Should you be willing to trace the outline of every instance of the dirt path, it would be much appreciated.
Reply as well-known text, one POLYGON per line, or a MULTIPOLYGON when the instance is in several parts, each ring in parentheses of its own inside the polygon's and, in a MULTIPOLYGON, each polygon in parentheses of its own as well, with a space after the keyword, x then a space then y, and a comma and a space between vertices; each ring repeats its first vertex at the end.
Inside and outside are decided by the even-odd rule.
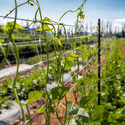
POLYGON ((125 58, 125 46, 124 46, 119 42, 121 50, 121 51, 125 58))

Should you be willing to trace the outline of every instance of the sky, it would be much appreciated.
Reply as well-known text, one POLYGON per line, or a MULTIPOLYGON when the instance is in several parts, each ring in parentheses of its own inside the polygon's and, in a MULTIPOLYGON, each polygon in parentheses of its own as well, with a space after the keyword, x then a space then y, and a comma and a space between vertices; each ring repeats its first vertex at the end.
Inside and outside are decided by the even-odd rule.
MULTIPOLYGON (((83 11, 85 15, 85 19, 84 22, 86 22, 89 24, 97 24, 99 18, 104 21, 108 21, 106 20, 112 21, 114 26, 121 26, 123 21, 124 23, 125 21, 125 0, 87 0, 83 8, 83 11)), ((83 2, 83 0, 39 0, 40 5, 43 17, 48 17, 53 20, 57 21, 64 12, 70 9, 73 10, 77 9, 83 2)), ((18 16, 19 18, 32 19, 34 18, 34 15, 36 10, 36 6, 25 5, 23 6, 18 8, 18 16)), ((0 15, 6 15, 14 6, 14 0, 0 0, 0 15)), ((68 24, 74 25, 75 20, 76 22, 77 13, 68 13, 62 20, 63 23, 68 24)), ((0 22, 4 24, 9 19, 4 20, 0 18, 0 22)), ((27 0, 17 0, 18 5, 19 4, 24 2, 27 0)), ((14 13, 13 13, 9 15, 14 17, 14 13)))

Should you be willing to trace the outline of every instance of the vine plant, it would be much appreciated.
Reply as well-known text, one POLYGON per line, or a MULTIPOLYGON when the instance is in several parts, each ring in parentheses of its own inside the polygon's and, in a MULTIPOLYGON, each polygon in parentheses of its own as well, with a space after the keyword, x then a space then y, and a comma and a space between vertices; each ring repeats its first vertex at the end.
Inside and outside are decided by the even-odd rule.
MULTIPOLYGON (((54 21, 53 21, 47 17, 46 16, 43 20, 41 9, 38 0, 28 0, 25 2, 19 5, 17 5, 17 1, 15 0, 14 0, 15 4, 15 8, 10 11, 5 17, 5 18, 14 11, 15 11, 15 18, 13 22, 9 22, 6 26, 2 27, 2 29, 7 35, 8 36, 6 41, 7 45, 9 42, 10 41, 12 42, 16 55, 17 68, 16 72, 15 77, 12 84, 12 90, 15 97, 16 102, 19 104, 21 109, 24 123, 26 122, 24 111, 22 107, 24 105, 25 105, 28 113, 30 124, 31 125, 31 119, 28 107, 28 105, 39 99, 44 96, 47 102, 49 102, 46 106, 45 110, 45 114, 46 124, 47 125, 50 123, 50 113, 54 110, 51 105, 52 101, 54 103, 55 100, 58 100, 58 104, 63 97, 65 97, 66 103, 66 112, 67 114, 67 101, 66 94, 69 90, 71 88, 67 87, 64 87, 63 80, 63 75, 65 70, 70 69, 73 65, 72 61, 76 60, 77 57, 77 61, 79 56, 73 53, 72 53, 68 56, 64 58, 61 57, 61 55, 66 49, 66 43, 64 47, 63 46, 59 37, 59 26, 62 25, 64 29, 65 33, 65 41, 67 41, 66 29, 63 23, 60 23, 61 19, 69 12, 75 12, 79 11, 79 13, 77 15, 77 23, 80 16, 80 19, 84 19, 85 15, 83 13, 82 9, 86 0, 75 10, 69 10, 64 13, 60 18, 58 22, 54 21), (47 45, 47 69, 45 75, 46 80, 45 89, 44 93, 35 91, 30 92, 28 95, 28 100, 26 104, 24 104, 20 102, 16 88, 16 83, 18 75, 19 65, 19 55, 18 50, 16 44, 14 40, 14 36, 13 32, 15 31, 18 32, 18 29, 21 29, 26 30, 20 26, 20 25, 16 23, 17 13, 17 9, 21 6, 25 5, 26 4, 30 4, 32 7, 35 3, 37 6, 37 8, 35 14, 35 21, 30 24, 30 25, 34 23, 40 23, 41 25, 40 29, 38 29, 38 31, 42 31, 47 45), (58 86, 55 88, 50 92, 47 91, 47 84, 49 81, 49 46, 50 42, 54 42, 54 48, 56 57, 57 57, 54 61, 57 69, 57 73, 60 74, 56 79, 58 86), (54 36, 53 36, 49 39, 47 39, 45 31, 50 32, 52 32, 54 36), (58 44, 61 48, 60 47, 60 52, 57 56, 56 49, 56 45, 55 43, 59 43, 58 44), (61 91, 63 92, 57 94, 62 94, 58 98, 56 94, 55 96, 55 91, 61 91), (54 23, 58 24, 57 31, 53 23, 54 23), (40 18, 40 20, 37 19, 37 15, 39 14, 40 18), (59 83, 63 84, 62 85, 62 87, 59 87, 59 83), (61 65, 61 64, 63 60, 63 65, 61 65), (52 28, 49 27, 51 26, 52 28), (52 95, 52 99, 51 97, 52 95)), ((2 63, 0 67, 0 69, 2 68, 7 58, 9 52, 8 45, 5 47, 5 51, 6 50, 4 58, 3 57, 2 63)), ((61 124, 63 124, 59 119, 57 109, 55 109, 57 117, 61 124)), ((65 116, 64 124, 67 124, 66 123, 66 114, 65 116)), ((76 36, 77 25, 76 24, 75 35, 76 36)), ((40 111, 39 110, 40 106, 38 106, 38 112, 42 112, 40 111)))
MULTIPOLYGON (((42 98, 46 101, 46 107, 37 106, 37 113, 45 112, 45 124, 48 125, 50 124, 50 114, 55 113, 61 125, 66 125, 66 124, 70 125, 74 124, 75 125, 105 125, 105 123, 110 125, 117 124, 123 125, 125 116, 123 113, 125 103, 124 102, 124 94, 123 94, 121 84, 124 80, 123 79, 124 70, 121 71, 121 69, 124 69, 124 65, 122 63, 122 59, 121 55, 119 51, 119 47, 115 47, 117 48, 112 51, 116 54, 112 54, 110 61, 105 64, 102 76, 104 79, 102 82, 102 95, 101 102, 102 104, 98 106, 97 103, 98 92, 97 91, 97 83, 98 79, 96 75, 96 71, 91 72, 89 69, 84 77, 79 77, 79 63, 80 65, 79 57, 82 57, 83 62, 91 58, 91 56, 95 54, 95 49, 91 48, 87 45, 81 45, 80 47, 76 47, 76 43, 75 38, 71 45, 72 49, 77 53, 71 53, 63 57, 62 54, 66 51, 66 47, 67 39, 66 29, 63 23, 60 23, 61 19, 69 12, 78 12, 77 17, 77 21, 75 29, 75 37, 77 37, 77 30, 79 19, 84 19, 85 15, 84 15, 82 10, 86 0, 84 0, 82 4, 75 10, 68 10, 60 17, 58 22, 54 21, 47 17, 43 18, 40 6, 38 0, 28 0, 22 4, 18 5, 16 0, 14 0, 15 4, 15 8, 10 11, 5 17, 14 11, 15 11, 15 17, 14 22, 10 22, 5 26, 1 29, 7 34, 7 38, 6 42, 7 44, 11 41, 13 45, 16 54, 17 68, 15 76, 12 83, 12 92, 15 97, 15 101, 19 104, 22 112, 23 120, 24 124, 28 124, 32 125, 32 121, 29 110, 28 105, 42 98), (16 44, 14 40, 14 36, 13 31, 18 32, 18 29, 26 29, 16 23, 17 13, 17 9, 22 6, 29 3, 32 7, 35 3, 37 7, 34 18, 36 19, 28 26, 36 23, 40 23, 41 27, 36 31, 42 31, 46 42, 47 50, 47 66, 46 70, 41 68, 41 76, 45 78, 44 83, 45 88, 41 91, 32 91, 28 93, 28 100, 26 103, 22 103, 19 99, 17 91, 17 81, 19 65, 19 55, 18 50, 16 44), (66 96, 70 89, 70 87, 65 87, 63 75, 65 71, 71 69, 74 65, 76 62, 78 66, 77 76, 75 72, 71 72, 72 79, 76 85, 76 89, 73 94, 76 102, 77 106, 72 102, 67 101, 67 96, 66 96), (65 98, 65 102, 66 108, 64 118, 64 122, 61 121, 59 117, 58 111, 57 109, 60 103, 63 98, 65 98), (50 42, 54 44, 54 50, 56 57, 53 61, 53 65, 50 65, 49 56, 49 46, 50 42), (49 76, 53 76, 56 80, 57 86, 50 91, 47 91, 47 83, 51 80, 49 76), (61 44, 61 39, 59 35, 59 28, 60 24, 62 26, 65 32, 65 45, 61 44), (25 118, 25 114, 22 106, 26 107, 29 119, 29 124, 25 118), (46 32, 52 32, 54 36, 48 37, 46 36, 46 32), (109 69, 107 69, 106 65, 112 69, 111 71, 105 71, 109 69), (78 97, 79 93, 82 96, 79 102, 78 97), (56 47, 61 48, 57 54, 56 47), (113 66, 118 67, 114 69, 118 72, 114 73, 113 66), (88 85, 88 89, 85 89, 84 85, 88 85), (53 23, 57 24, 57 30, 56 28, 53 23), (82 51, 80 56, 79 51, 82 51), (40 19, 37 18, 39 14, 40 19), (112 90, 114 89, 116 93, 112 90), (56 105, 55 100, 57 103, 56 105), (118 93, 118 98, 117 96, 118 93)), ((2 68, 7 58, 9 52, 8 45, 7 45, 5 49, 5 55, 3 59, 1 64, 0 69, 2 68)), ((82 36, 82 38, 86 39, 88 42, 92 35, 87 36, 82 36)), ((118 46, 116 42, 115 46, 118 46)), ((109 50, 106 51, 109 53, 109 50)), ((97 60, 92 60, 95 61, 97 60)))

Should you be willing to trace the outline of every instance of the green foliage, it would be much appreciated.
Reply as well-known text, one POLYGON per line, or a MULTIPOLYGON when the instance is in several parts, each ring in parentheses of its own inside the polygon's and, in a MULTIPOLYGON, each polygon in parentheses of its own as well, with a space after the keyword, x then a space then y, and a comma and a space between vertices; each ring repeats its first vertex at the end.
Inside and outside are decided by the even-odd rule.
MULTIPOLYGON (((29 75, 25 76, 27 77, 20 76, 17 80, 16 88, 18 93, 19 99, 22 100, 22 99, 24 100, 28 98, 28 96, 27 96, 29 92, 33 91, 37 91, 35 90, 39 91, 45 88, 42 87, 44 87, 46 80, 45 82, 46 73, 45 71, 40 69, 39 67, 38 69, 33 72, 29 75)), ((12 89, 12 85, 11 80, 7 78, 5 83, 0 85, 0 98, 1 96, 4 100, 0 103, 1 105, 7 100, 9 101, 12 102, 14 98, 13 96, 12 89), (6 100, 6 96, 7 98, 6 100)))
MULTIPOLYGON (((37 112, 41 113, 45 112, 46 125, 50 125, 50 113, 56 114, 57 118, 61 124, 63 124, 58 115, 57 107, 62 99, 65 98, 66 109, 64 117, 64 125, 68 124, 80 125, 120 125, 124 124, 125 115, 123 111, 125 106, 125 96, 123 91, 123 87, 125 82, 125 64, 123 63, 123 59, 120 49, 119 44, 115 43, 108 47, 107 43, 107 50, 106 54, 107 58, 106 62, 107 61, 102 70, 101 79, 101 91, 102 92, 98 93, 97 87, 98 79, 96 75, 97 73, 90 70, 86 74, 83 78, 74 72, 71 72, 72 79, 74 83, 77 83, 76 88, 73 92, 75 99, 76 103, 70 102, 67 101, 67 96, 66 96, 70 89, 70 87, 64 87, 63 76, 65 70, 69 70, 77 63, 79 71, 79 57, 82 57, 83 64, 95 54, 95 48, 91 48, 89 45, 89 41, 93 39, 93 35, 84 36, 80 37, 86 41, 87 45, 82 45, 77 48, 78 42, 74 39, 72 40, 71 47, 77 53, 71 53, 67 55, 62 57, 62 55, 65 51, 66 47, 66 42, 62 42, 58 33, 60 24, 66 32, 64 25, 60 22, 62 18, 66 13, 80 11, 77 15, 77 24, 79 20, 79 18, 84 20, 85 16, 82 10, 84 4, 86 0, 82 3, 83 4, 74 11, 70 10, 66 11, 60 18, 58 22, 53 21, 47 17, 42 20, 42 15, 38 0, 32 2, 29 0, 19 6, 29 3, 32 7, 35 3, 37 5, 37 9, 35 15, 35 21, 31 23, 37 23, 39 22, 42 26, 36 31, 42 31, 43 35, 42 37, 45 39, 44 45, 46 46, 46 53, 47 65, 45 69, 38 68, 33 72, 25 77, 18 77, 19 56, 18 51, 15 44, 13 32, 14 31, 18 32, 19 29, 26 30, 22 27, 16 23, 16 13, 17 9, 16 0, 15 1, 15 7, 7 16, 15 10, 15 22, 10 22, 5 26, 1 28, 8 36, 8 41, 11 40, 14 46, 14 50, 16 53, 17 67, 17 71, 15 77, 13 81, 7 79, 5 84, 0 85, 0 108, 4 107, 8 108, 11 103, 10 100, 15 100, 20 106, 22 111, 24 123, 25 119, 24 112, 21 106, 27 106, 32 103, 42 98, 48 103, 45 108, 44 108, 39 105, 37 107, 37 112), (54 44, 53 43, 54 52, 54 56, 58 56, 53 61, 53 65, 52 63, 50 67, 50 59, 49 61, 50 56, 49 52, 50 48, 49 47, 53 40, 54 44), (47 92, 47 83, 53 81, 51 80, 56 80, 57 85, 58 86, 47 92), (98 94, 102 94, 101 95, 101 105, 97 105, 98 99, 98 94), (47 37, 46 32, 52 32, 53 36, 51 37, 47 37), (26 104, 19 102, 22 100, 28 99, 26 104), (53 24, 53 22, 57 24, 57 33, 55 27, 53 24), (79 93, 81 96, 79 103, 78 101, 78 97, 79 93), (40 17, 40 20, 37 20, 37 13, 40 17), (56 52, 59 47, 59 53, 56 52), (110 50, 112 50, 111 56, 110 54, 110 50), (57 102, 57 106, 55 105, 55 101, 57 102), (78 53, 81 51, 80 56, 78 53), (86 84, 87 90, 85 87, 86 84), (51 26, 52 28, 48 27, 51 26)), ((30 114, 27 107, 28 116, 30 120, 30 114)), ((63 36, 63 38, 67 39, 67 36, 63 36)), ((31 59, 31 64, 35 59, 31 59)), ((90 68, 89 64, 86 68, 90 68)), ((31 125, 31 119, 29 124, 31 125)), ((37 60, 36 56, 35 60, 37 60)), ((95 61, 93 58, 93 62, 95 61)))
POLYGON ((54 100, 60 100, 66 95, 70 88, 71 87, 56 87, 52 89, 51 92, 52 96, 52 100, 56 101, 54 100))
POLYGON ((77 18, 80 17, 81 21, 83 19, 84 21, 85 15, 84 16, 83 11, 81 11, 77 14, 77 18))
POLYGON ((85 124, 83 123, 88 123, 89 115, 85 110, 86 109, 80 108, 76 108, 78 109, 74 109, 68 113, 68 116, 73 117, 75 114, 75 119, 73 122, 72 118, 69 122, 71 125, 71 121, 73 125, 74 124, 80 125, 80 123, 85 124))
POLYGON ((27 105, 28 105, 42 98, 43 97, 43 93, 38 91, 33 91, 29 92, 28 96, 28 100, 27 105))
POLYGON ((86 50, 87 49, 86 45, 82 45, 78 47, 78 50, 86 50))
POLYGON ((75 64, 71 61, 74 61, 76 59, 72 57, 65 57, 67 58, 62 58, 62 59, 64 66, 64 70, 68 70, 72 68, 74 65, 75 64))
POLYGON ((45 24, 38 29, 35 31, 43 31, 44 30, 48 32, 51 32, 51 30, 47 24, 45 24))
MULTIPOLYGON (((9 22, 4 26, 0 28, 2 29, 4 33, 8 34, 13 30, 14 22, 9 22)), ((17 31, 15 32, 19 33, 18 30, 19 29, 24 30, 28 30, 22 27, 18 24, 16 23, 14 31, 17 31)))
POLYGON ((60 39, 56 37, 51 37, 52 40, 57 43, 62 47, 63 47, 60 39))

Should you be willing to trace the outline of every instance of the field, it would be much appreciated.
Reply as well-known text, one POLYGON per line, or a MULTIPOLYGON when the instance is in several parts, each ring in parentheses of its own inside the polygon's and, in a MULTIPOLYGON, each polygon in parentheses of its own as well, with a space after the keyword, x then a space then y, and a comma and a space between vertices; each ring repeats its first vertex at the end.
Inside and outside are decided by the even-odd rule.
POLYGON ((11 67, 16 67, 15 73, 0 79, 0 124, 19 125, 91 125, 125 125, 125 38, 119 38, 114 34, 104 35, 101 31, 100 20, 98 20, 98 25, 95 33, 92 33, 84 35, 81 34, 78 24, 79 20, 84 20, 85 15, 83 13, 82 9, 86 1, 86 0, 74 11, 66 11, 60 18, 58 22, 52 20, 47 17, 43 18, 42 17, 40 6, 38 0, 34 1, 28 1, 22 4, 36 4, 37 8, 35 15, 35 21, 31 23, 40 23, 41 26, 37 29, 35 29, 36 33, 34 34, 25 31, 27 27, 23 27, 16 23, 17 19, 17 4, 15 0, 15 7, 7 16, 14 11, 15 15, 14 22, 8 22, 5 26, 1 27, 2 33, 0 33, 0 48, 1 46, 0 67, 1 71, 11 67), (64 24, 59 21, 69 12, 77 12, 77 20, 75 30, 72 35, 68 35, 64 24), (32 67, 28 70, 20 72, 20 65, 27 64, 32 67), (60 24, 63 28, 64 32, 63 36, 59 34, 59 28, 60 24), (18 106, 20 112, 13 114, 17 109, 18 106), (40 17, 40 20, 37 19, 37 13, 40 17), (19 33, 22 29, 26 32, 19 33), (9 113, 10 109, 12 112, 11 116, 9 113), (49 31, 52 35, 48 35, 49 31))

